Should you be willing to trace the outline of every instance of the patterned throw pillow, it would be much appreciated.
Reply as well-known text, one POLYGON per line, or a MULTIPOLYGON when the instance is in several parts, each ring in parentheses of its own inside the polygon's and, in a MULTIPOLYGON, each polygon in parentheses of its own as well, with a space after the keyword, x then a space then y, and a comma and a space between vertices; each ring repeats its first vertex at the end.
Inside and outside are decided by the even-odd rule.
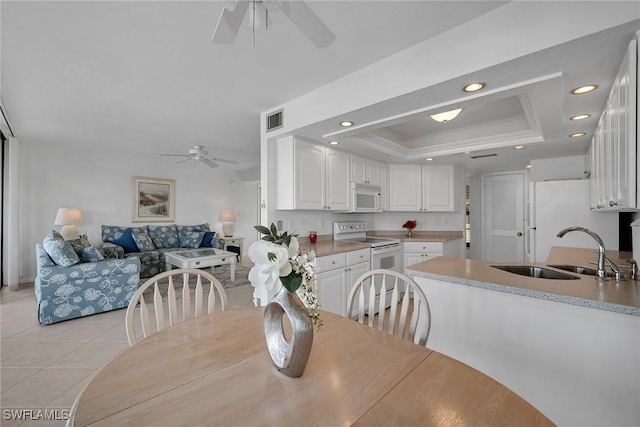
POLYGON ((145 229, 143 232, 142 230, 134 230, 132 233, 133 241, 134 239, 136 245, 140 251, 151 251, 156 249, 151 238, 145 229))
POLYGON ((215 235, 215 232, 207 231, 204 235, 202 241, 200 245, 200 247, 212 247, 212 240, 215 235))
POLYGON ((182 229, 179 235, 180 237, 180 248, 196 248, 200 247, 202 241, 205 234, 205 231, 184 231, 182 229))
POLYGON ((89 262, 93 263, 105 260, 104 256, 95 248, 91 246, 81 249, 79 255, 81 262, 85 263, 89 262))
POLYGON ((80 260, 72 245, 68 242, 56 231, 52 230, 45 238, 43 241, 43 247, 49 256, 58 266, 67 267, 79 263, 80 260))
POLYGON ((173 225, 158 226, 150 225, 146 228, 148 228, 148 233, 156 249, 157 248, 175 248, 180 247, 179 240, 178 231, 176 225, 172 224, 173 225))

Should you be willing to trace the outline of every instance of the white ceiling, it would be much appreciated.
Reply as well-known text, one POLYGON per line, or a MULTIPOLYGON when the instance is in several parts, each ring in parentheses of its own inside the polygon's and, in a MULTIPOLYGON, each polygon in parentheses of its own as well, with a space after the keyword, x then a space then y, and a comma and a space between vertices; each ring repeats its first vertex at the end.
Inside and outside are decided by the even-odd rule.
MULTIPOLYGON (((243 26, 233 46, 212 44, 211 36, 225 2, 152 2, 4 1, 0 2, 1 24, 1 97, 20 142, 132 148, 170 166, 171 159, 154 156, 158 153, 184 153, 195 144, 203 145, 215 156, 239 161, 237 166, 223 164, 219 167, 250 173, 259 167, 259 114, 355 71, 473 19, 506 3, 479 1, 310 1, 306 2, 337 36, 335 43, 319 51, 280 13, 272 13, 272 25, 267 33, 257 29, 253 47, 250 26, 243 26)), ((463 99, 458 89, 466 82, 464 76, 414 94, 404 111, 398 104, 388 109, 396 119, 342 134, 370 155, 371 145, 394 149, 402 159, 418 159, 427 155, 463 163, 474 172, 527 164, 527 158, 541 158, 585 153, 589 136, 582 141, 567 141, 566 136, 575 124, 567 122, 567 113, 589 112, 594 116, 581 126, 592 134, 625 48, 639 24, 634 23, 487 69, 473 75, 489 82, 485 95, 463 99), (444 125, 425 119, 434 105, 447 105, 455 91, 456 106, 465 108, 458 118, 444 125), (506 154, 471 164, 464 152, 475 151, 471 148, 490 139, 506 154), (570 85, 598 81, 600 90, 577 101, 566 95, 570 85), (515 156, 509 145, 519 139, 533 145, 515 156)), ((303 135, 321 141, 328 130, 321 125, 299 130, 303 135)), ((190 165, 180 164, 169 167, 184 168, 190 165)))

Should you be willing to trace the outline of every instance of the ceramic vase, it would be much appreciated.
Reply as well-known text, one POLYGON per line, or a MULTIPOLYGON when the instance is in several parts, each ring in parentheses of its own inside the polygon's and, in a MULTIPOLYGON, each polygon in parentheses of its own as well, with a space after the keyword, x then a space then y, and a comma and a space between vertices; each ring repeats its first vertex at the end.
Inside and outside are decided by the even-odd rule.
POLYGON ((296 378, 303 374, 310 354, 313 341, 313 323, 305 306, 297 294, 288 291, 283 286, 271 302, 265 307, 264 318, 264 329, 267 346, 272 360, 277 369, 288 376, 296 378), (283 317, 286 313, 288 317, 292 328, 291 340, 286 340, 283 327, 283 317))

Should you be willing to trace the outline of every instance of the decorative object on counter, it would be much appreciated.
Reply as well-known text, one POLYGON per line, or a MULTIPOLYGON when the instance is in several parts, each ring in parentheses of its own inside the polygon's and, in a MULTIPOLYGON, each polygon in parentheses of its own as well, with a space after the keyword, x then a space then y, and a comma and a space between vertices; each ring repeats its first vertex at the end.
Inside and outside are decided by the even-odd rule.
POLYGON ((282 286, 273 299, 265 308, 264 317, 264 332, 269 353, 276 368, 288 376, 296 378, 302 375, 309 357, 313 340, 313 326, 321 327, 322 323, 318 310, 316 288, 315 253, 299 249, 299 245, 296 235, 285 232, 278 236, 276 226, 272 223, 270 227, 258 226, 253 227, 265 236, 251 245, 248 251, 249 258, 255 263, 249 274, 249 279, 254 287, 264 286, 269 290, 282 286), (292 330, 291 338, 287 340, 284 333, 283 322, 284 313, 288 316, 292 330), (307 306, 301 300, 297 293, 300 293, 307 306))
POLYGON ((407 228, 408 229, 407 233, 407 237, 412 237, 413 235, 413 229, 416 228, 417 224, 417 221, 415 220, 408 220, 403 224, 403 228, 407 228))
POLYGON ((317 232, 315 231, 311 231, 310 230, 309 237, 311 243, 316 243, 317 239, 317 232))
POLYGON ((223 222, 222 229, 223 233, 225 237, 232 237, 235 230, 235 223, 238 222, 238 216, 236 210, 222 210, 219 215, 219 221, 223 222))
POLYGON ((65 240, 73 240, 79 238, 79 233, 75 225, 83 222, 82 210, 75 208, 59 208, 55 220, 54 224, 63 226, 60 232, 64 239, 65 240))

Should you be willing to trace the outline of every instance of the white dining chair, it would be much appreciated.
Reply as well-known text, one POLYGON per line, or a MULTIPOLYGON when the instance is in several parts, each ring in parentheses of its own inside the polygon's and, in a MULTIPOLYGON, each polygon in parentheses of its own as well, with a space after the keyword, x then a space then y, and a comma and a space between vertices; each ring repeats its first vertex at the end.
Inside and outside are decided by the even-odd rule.
POLYGON ((409 340, 420 345, 426 345, 430 328, 430 312, 427 298, 422 289, 410 277, 392 270, 377 269, 367 272, 358 278, 350 291, 347 304, 347 316, 364 325, 366 316, 368 326, 377 328, 392 335, 409 340))
POLYGON ((125 323, 127 336, 130 346, 136 343, 139 337, 144 338, 155 332, 189 319, 214 312, 218 301, 220 310, 225 311, 227 304, 227 298, 225 290, 219 281, 210 273, 204 270, 196 269, 172 269, 152 277, 142 284, 131 299, 127 309, 125 323), (145 299, 145 291, 152 287, 154 291, 146 293, 149 303, 145 299), (149 304, 155 316, 151 317, 149 304), (180 310, 178 304, 178 299, 181 299, 180 310), (177 293, 176 288, 181 289, 177 293))

